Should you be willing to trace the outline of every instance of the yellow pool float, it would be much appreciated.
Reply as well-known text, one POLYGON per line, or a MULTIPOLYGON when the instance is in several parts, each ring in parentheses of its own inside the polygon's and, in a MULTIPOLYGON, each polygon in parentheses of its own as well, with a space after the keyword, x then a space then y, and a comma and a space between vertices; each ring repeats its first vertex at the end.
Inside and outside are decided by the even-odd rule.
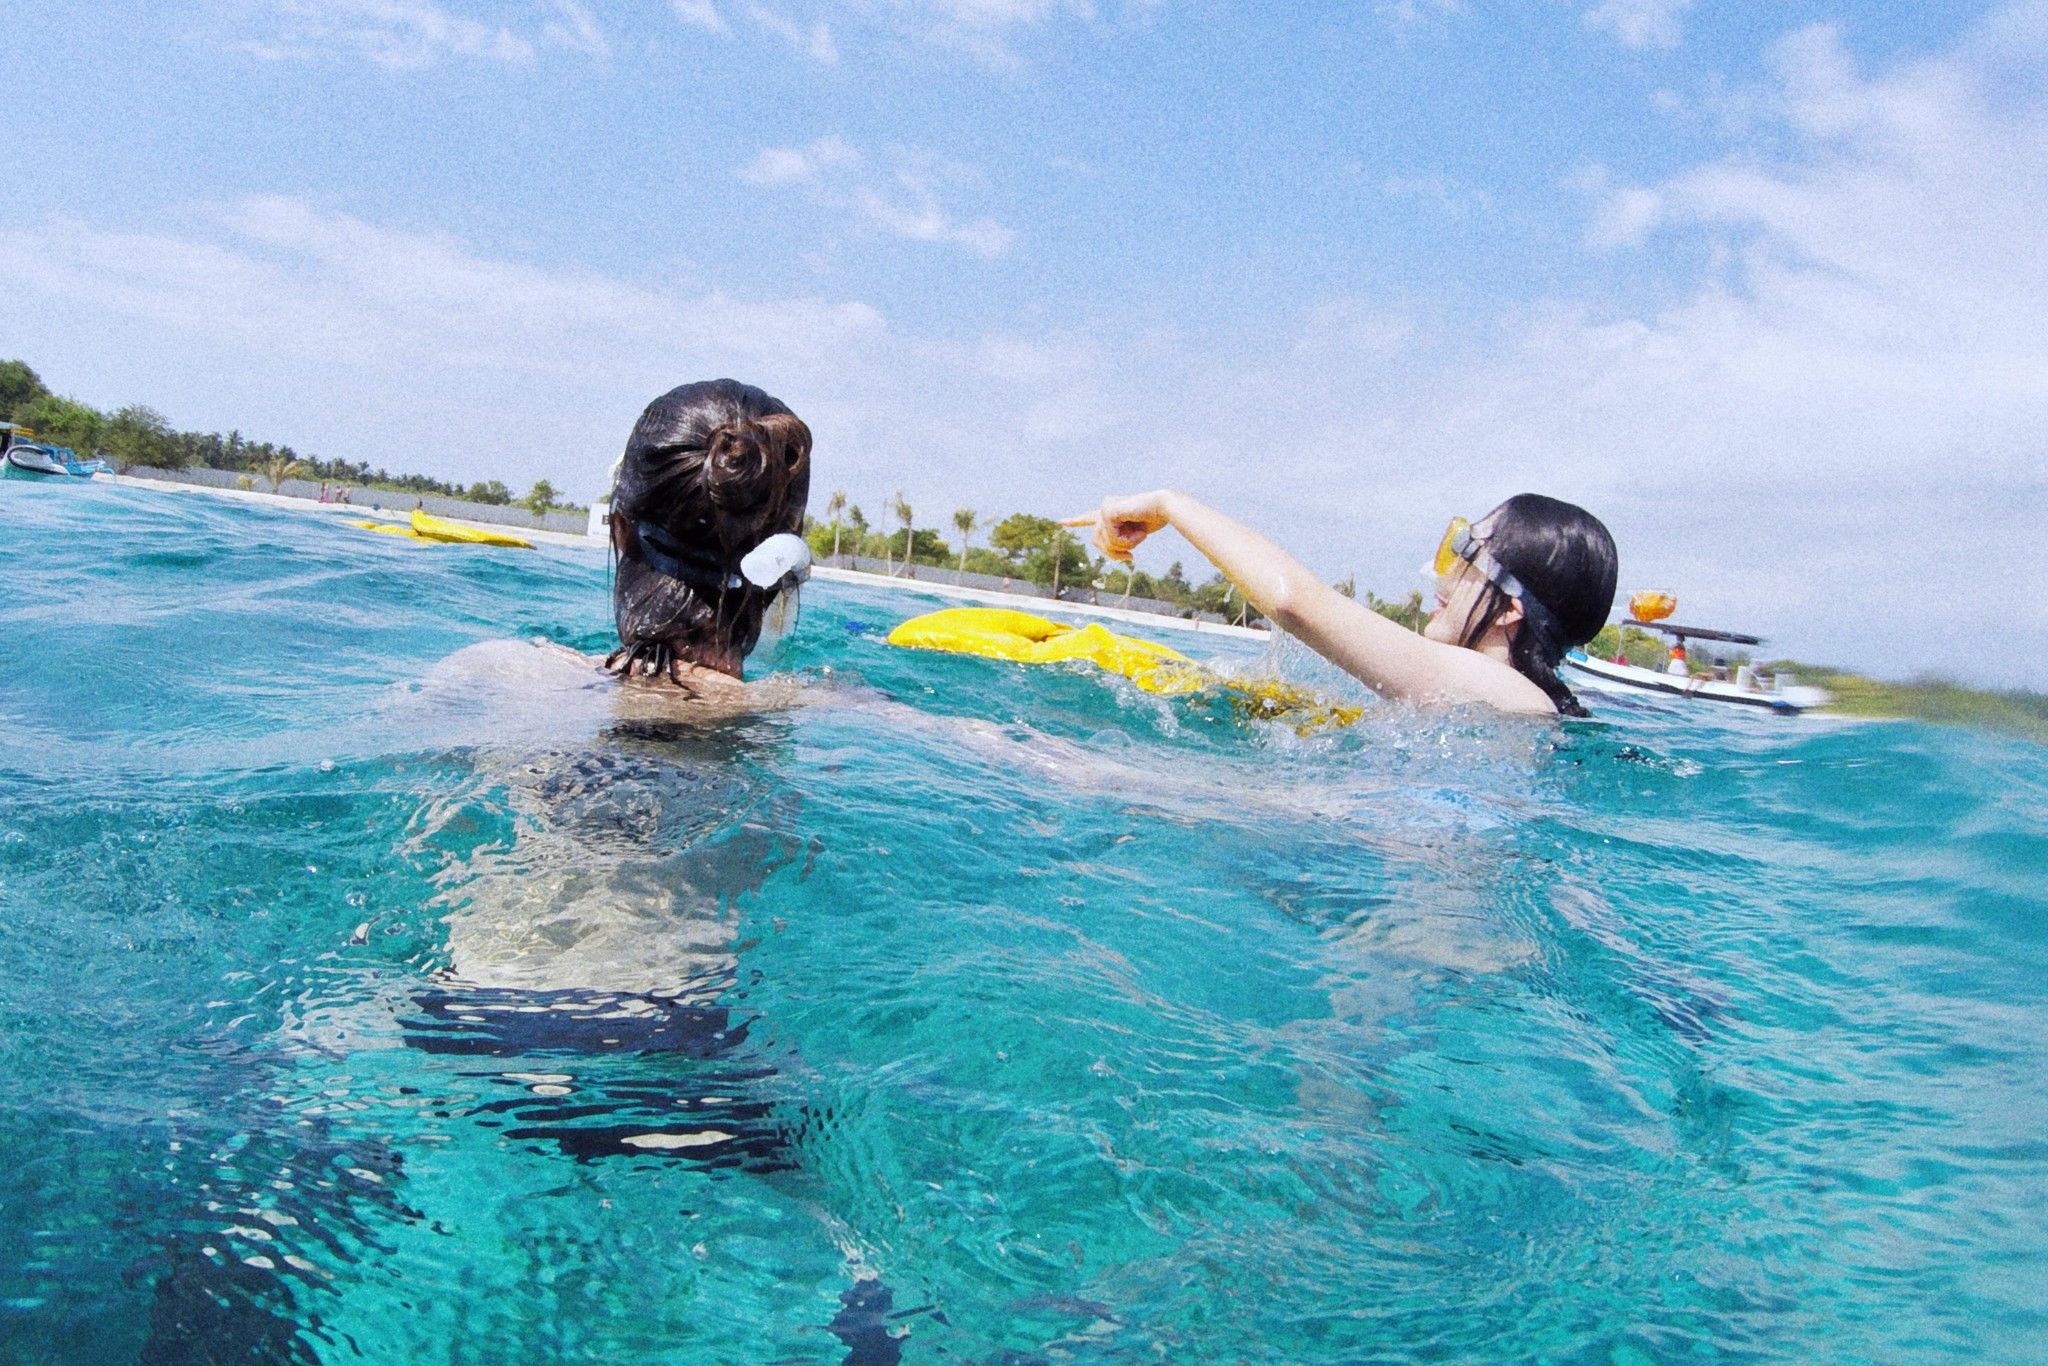
POLYGON ((1149 693, 1179 695, 1208 691, 1222 693, 1241 714, 1286 722, 1304 734, 1328 726, 1350 725, 1362 715, 1362 708, 1332 704, 1305 690, 1277 680, 1226 679, 1167 646, 1110 631, 1098 622, 1079 627, 1010 609, 966 607, 941 610, 906 620, 886 637, 890 645, 1032 664, 1084 662, 1122 676, 1149 693))
POLYGON ((409 523, 362 520, 351 523, 365 530, 418 540, 460 544, 475 544, 524 548, 534 548, 531 542, 506 533, 496 532, 436 517, 417 509, 411 513, 409 523))
POLYGON ((1128 678, 1144 690, 1160 693, 1187 692, 1202 686, 1198 665, 1167 647, 1114 633, 1098 623, 1079 627, 1008 609, 968 607, 941 610, 906 620, 886 637, 891 645, 1035 664, 1081 660, 1128 678))

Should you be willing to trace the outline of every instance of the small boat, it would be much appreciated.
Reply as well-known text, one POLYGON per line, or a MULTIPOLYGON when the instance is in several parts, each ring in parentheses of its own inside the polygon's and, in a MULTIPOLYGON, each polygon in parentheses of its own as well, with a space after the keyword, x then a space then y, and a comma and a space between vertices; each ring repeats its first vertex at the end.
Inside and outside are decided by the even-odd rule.
POLYGON ((112 473, 111 467, 102 459, 83 460, 70 448, 36 440, 33 431, 11 424, 0 424, 0 451, 4 451, 5 464, 9 470, 32 476, 44 476, 89 478, 98 472, 112 473))
POLYGON ((1565 655, 1564 666, 1578 675, 1572 681, 1596 692, 1653 694, 1794 715, 1832 702, 1832 695, 1825 689, 1788 682, 1784 676, 1742 662, 1727 678, 1692 672, 1687 645, 1690 640, 1753 647, 1764 643, 1761 637, 1743 633, 1679 625, 1665 620, 1676 607, 1676 599, 1665 593, 1637 593, 1630 598, 1631 616, 1617 624, 1663 635, 1672 642, 1666 667, 1658 670, 1618 660, 1602 660, 1576 649, 1565 655))

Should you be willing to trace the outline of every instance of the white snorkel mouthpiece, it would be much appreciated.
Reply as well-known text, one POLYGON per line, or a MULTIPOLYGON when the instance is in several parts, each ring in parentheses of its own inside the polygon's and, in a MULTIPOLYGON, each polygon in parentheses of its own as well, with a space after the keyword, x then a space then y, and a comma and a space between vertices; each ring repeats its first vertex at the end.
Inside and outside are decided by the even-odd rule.
POLYGON ((812 561, 810 549, 801 537, 791 533, 779 533, 764 540, 742 558, 739 568, 742 577, 757 588, 766 589, 788 586, 784 582, 793 576, 799 581, 807 577, 812 561))
POLYGON ((767 538, 744 556, 740 563, 740 576, 755 587, 776 592, 765 611, 760 636, 750 658, 771 665, 782 660, 801 613, 801 585, 808 576, 812 560, 808 545, 800 536, 784 532, 767 538))

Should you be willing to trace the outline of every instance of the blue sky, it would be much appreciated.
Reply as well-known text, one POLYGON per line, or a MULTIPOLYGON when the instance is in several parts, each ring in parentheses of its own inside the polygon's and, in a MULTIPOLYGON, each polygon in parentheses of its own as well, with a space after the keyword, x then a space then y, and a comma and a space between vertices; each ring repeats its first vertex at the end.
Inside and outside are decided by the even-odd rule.
POLYGON ((4 4, 8 45, 56 97, 0 129, 18 193, 0 237, 0 352, 29 359, 57 389, 105 406, 149 401, 182 427, 239 429, 326 455, 591 495, 645 399, 681 380, 728 373, 777 391, 817 430, 820 482, 875 511, 896 487, 931 521, 955 509, 1066 511, 1123 488, 1175 483, 1243 514, 1333 576, 1405 593, 1445 518, 1529 488, 1586 502, 1616 529, 1626 586, 1671 588, 1692 617, 1768 632, 1783 649, 1897 675, 1925 671, 2048 687, 2048 602, 2007 588, 2038 576, 2000 525, 2042 517, 2048 402, 2048 5, 1424 0, 1289 7, 1146 0, 205 0, 188 6, 4 4))

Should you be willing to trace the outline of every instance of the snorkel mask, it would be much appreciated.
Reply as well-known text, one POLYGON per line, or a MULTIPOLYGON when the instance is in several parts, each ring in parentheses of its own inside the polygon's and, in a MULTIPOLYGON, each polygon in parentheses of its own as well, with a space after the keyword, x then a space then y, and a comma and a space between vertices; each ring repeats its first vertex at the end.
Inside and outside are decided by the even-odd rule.
POLYGON ((700 547, 688 546, 652 522, 633 520, 628 523, 638 543, 638 553, 649 567, 702 593, 716 595, 750 586, 773 595, 765 610, 759 637, 747 657, 772 665, 782 655, 800 617, 801 586, 808 578, 813 557, 801 536, 786 532, 770 535, 741 557, 736 571, 728 568, 722 558, 700 547))
POLYGON ((1489 583, 1521 606, 1524 622, 1533 633, 1545 658, 1553 663, 1562 658, 1568 647, 1561 624, 1548 606, 1533 594, 1485 548, 1484 543, 1472 534, 1470 520, 1455 516, 1448 523, 1433 560, 1433 573, 1440 580, 1453 572, 1461 561, 1470 564, 1489 583))
POLYGON ((1490 583, 1508 596, 1519 600, 1526 597, 1526 590, 1517 578, 1500 565, 1484 548, 1483 544, 1471 534, 1469 520, 1461 517, 1452 517, 1434 555, 1433 568, 1435 576, 1440 579, 1451 574, 1461 560, 1471 564, 1490 583))

